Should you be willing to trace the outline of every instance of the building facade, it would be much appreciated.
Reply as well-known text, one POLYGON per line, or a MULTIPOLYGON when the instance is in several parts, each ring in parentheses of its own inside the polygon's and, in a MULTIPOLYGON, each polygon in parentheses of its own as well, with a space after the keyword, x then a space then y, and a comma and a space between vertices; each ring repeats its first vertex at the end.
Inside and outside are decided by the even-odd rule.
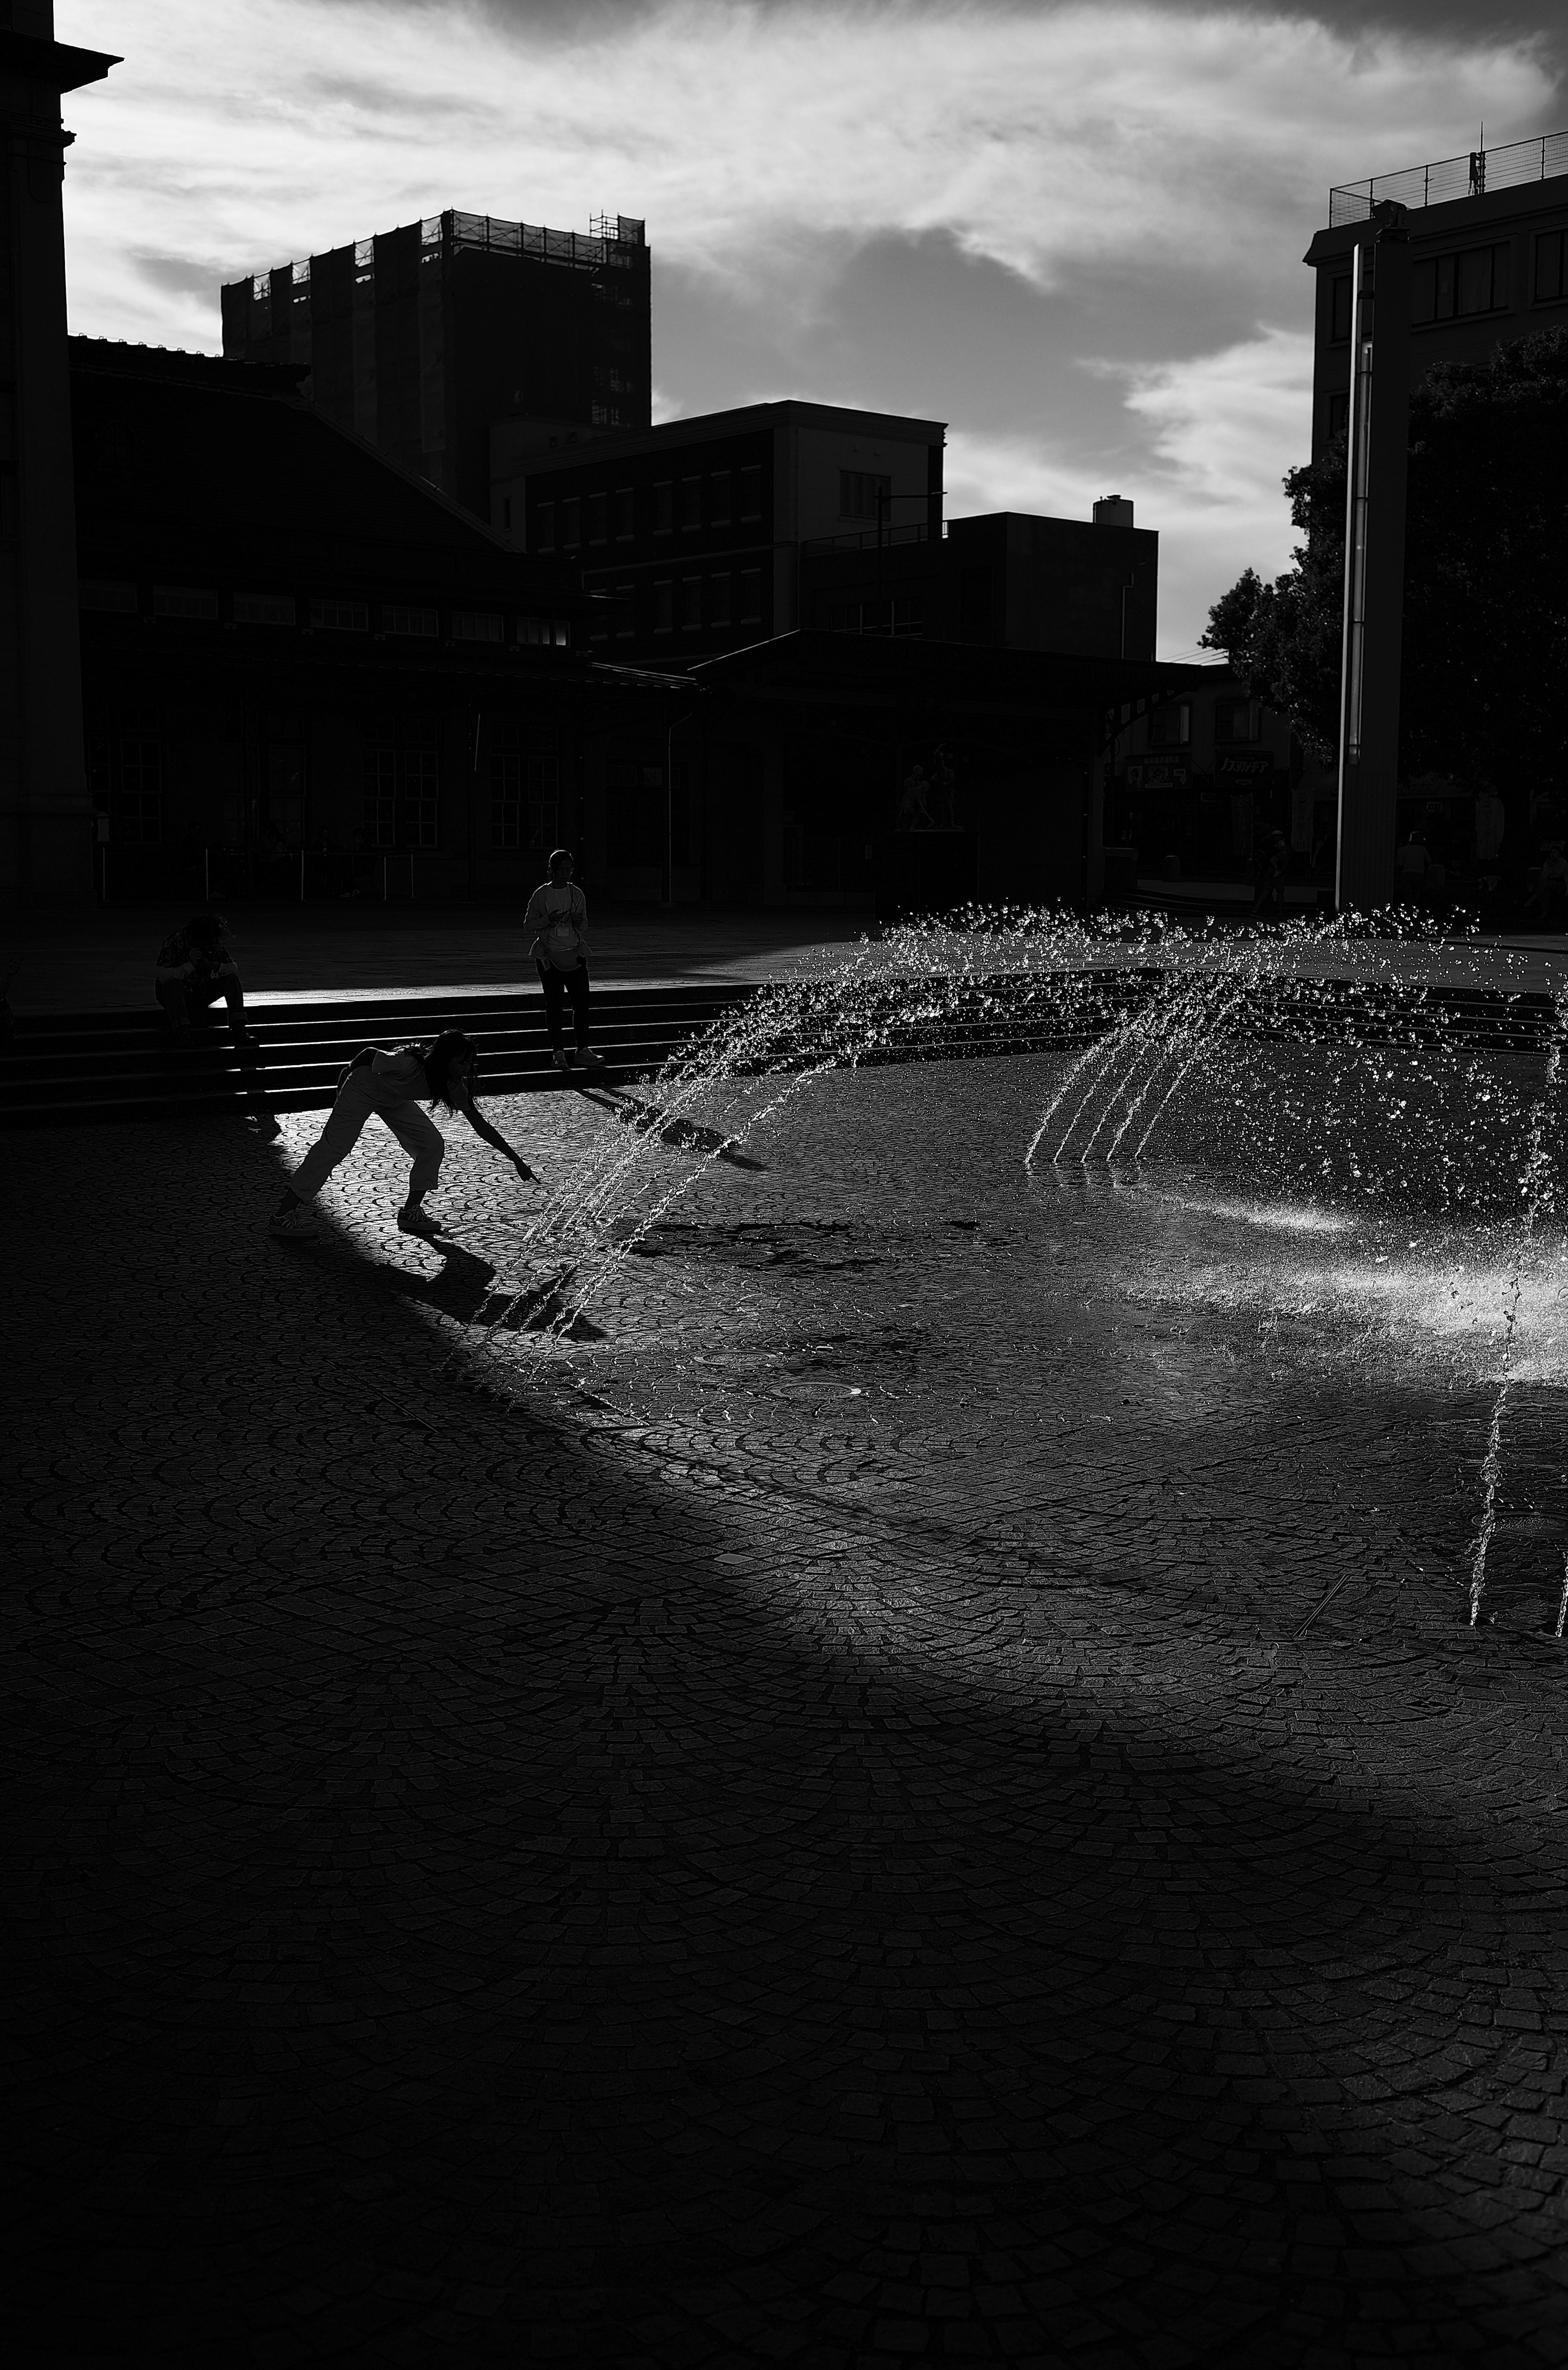
POLYGON ((1412 257, 1412 376, 1417 381, 1436 361, 1484 362, 1499 345, 1539 329, 1568 325, 1568 132, 1384 175, 1330 193, 1330 223, 1315 235, 1303 260, 1316 271, 1312 456, 1314 462, 1346 423, 1351 373, 1351 275, 1353 248, 1365 234, 1372 205, 1388 199, 1408 207, 1412 257))
POLYGON ((90 892, 89 813, 84 775, 75 574, 70 385, 67 374, 62 190, 65 152, 75 136, 61 125, 61 94, 102 78, 119 60, 55 42, 51 0, 13 0, 0 29, 0 901, 29 903, 86 896, 90 892))
POLYGON ((1126 893, 1139 881, 1244 885, 1252 880, 1258 852, 1269 832, 1279 830, 1290 849, 1290 874, 1297 902, 1312 903, 1332 880, 1335 803, 1334 769, 1306 758, 1286 719, 1250 696, 1226 663, 1186 668, 1179 689, 1129 720, 1114 740, 1105 799, 1104 839, 1108 880, 1126 893))
POLYGON ((804 543, 801 557, 801 614, 806 625, 823 629, 1082 655, 1153 659, 1157 631, 1159 536, 1133 524, 1133 505, 1113 496, 1095 505, 1091 522, 1011 513, 984 514, 951 520, 934 538, 924 524, 837 534, 804 543))
POLYGON ((532 424, 536 432, 635 429, 651 420, 651 270, 642 222, 625 217, 602 219, 587 236, 453 211, 223 286, 223 352, 233 360, 306 366, 305 395, 325 413, 484 519, 490 517, 490 425, 504 416, 532 424))
POLYGON ((569 569, 513 552, 481 523, 299 398, 298 366, 258 366, 79 339, 70 340, 87 775, 96 818, 98 890, 109 903, 224 895, 435 902, 526 897, 553 844, 582 837, 597 746, 623 718, 663 706, 659 680, 595 667, 581 647, 583 605, 569 569))
POLYGON ((683 666, 795 629, 801 622, 801 546, 843 531, 940 535, 944 423, 784 400, 666 423, 642 431, 574 442, 563 430, 541 444, 533 421, 499 420, 491 435, 491 524, 533 553, 574 560, 594 604, 594 648, 636 665, 683 666))

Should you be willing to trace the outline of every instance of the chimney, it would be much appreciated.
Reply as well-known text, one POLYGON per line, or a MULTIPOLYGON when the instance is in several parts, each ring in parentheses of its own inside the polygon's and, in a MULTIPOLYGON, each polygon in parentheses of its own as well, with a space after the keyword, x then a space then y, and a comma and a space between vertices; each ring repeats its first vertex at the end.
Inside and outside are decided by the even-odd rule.
POLYGON ((1134 506, 1132 501, 1115 495, 1101 498, 1092 505, 1092 517, 1094 524, 1131 528, 1134 523, 1134 506))

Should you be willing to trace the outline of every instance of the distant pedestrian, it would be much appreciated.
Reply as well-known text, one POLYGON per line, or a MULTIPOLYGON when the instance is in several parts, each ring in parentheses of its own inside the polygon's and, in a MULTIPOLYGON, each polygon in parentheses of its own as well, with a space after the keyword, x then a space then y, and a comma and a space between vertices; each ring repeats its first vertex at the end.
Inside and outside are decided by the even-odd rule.
POLYGON ((1534 888, 1526 901, 1525 909, 1528 913, 1539 904, 1543 927, 1549 928, 1557 921, 1568 923, 1568 857, 1561 841, 1553 840, 1546 843, 1534 888))
POLYGON ((571 997, 576 1050, 582 1065, 593 1072, 604 1068, 600 1056, 589 1047, 589 983, 586 898, 573 881, 574 859, 571 851, 557 847, 549 857, 549 879, 532 893, 525 916, 525 930, 534 932, 530 951, 536 961, 544 995, 547 1022, 555 1066, 565 1072, 571 1062, 564 1044, 564 1006, 571 997))
POLYGON ((409 1045, 392 1052, 366 1046, 340 1076, 335 1102, 320 1136, 303 1160, 272 1212, 271 1232, 285 1238, 306 1238, 315 1234, 305 1206, 348 1156, 371 1116, 380 1117, 412 1159, 406 1198, 396 1217, 399 1231, 431 1238, 441 1230, 422 1208, 423 1197, 436 1186, 444 1150, 443 1133, 418 1106, 421 1099, 464 1116, 477 1134, 510 1160, 523 1180, 535 1175, 525 1161, 479 1112, 476 1104, 477 1054, 471 1041, 462 1031, 447 1030, 428 1045, 409 1045))
POLYGON ((221 915, 197 914, 164 942, 157 959, 154 993, 168 1016, 178 1042, 190 1042, 195 1035, 198 1015, 204 1024, 210 1006, 221 997, 225 1002, 235 1043, 242 1050, 254 1050, 259 1042, 246 1026, 243 988, 238 969, 225 943, 226 926, 221 915))
POLYGON ((1285 886, 1288 848, 1283 834, 1275 827, 1266 834, 1256 865, 1256 892, 1252 911, 1255 915, 1272 908, 1283 917, 1285 910, 1285 886))

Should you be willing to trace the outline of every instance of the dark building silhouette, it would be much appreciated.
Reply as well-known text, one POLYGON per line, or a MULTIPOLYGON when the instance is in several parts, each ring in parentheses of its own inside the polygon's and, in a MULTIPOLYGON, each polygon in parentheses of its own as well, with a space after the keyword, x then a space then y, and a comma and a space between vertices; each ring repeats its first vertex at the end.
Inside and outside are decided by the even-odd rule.
POLYGON ((251 362, 305 364, 308 400, 484 519, 490 515, 490 424, 506 415, 529 422, 535 433, 640 428, 651 419, 651 264, 641 221, 605 217, 586 236, 452 211, 223 287, 224 355, 251 362))
POLYGON ((1384 175, 1329 192, 1330 223, 1314 236, 1304 259, 1316 272, 1312 458, 1344 428, 1351 385, 1351 252, 1366 229, 1373 205, 1389 199, 1408 208, 1411 251, 1411 374, 1416 381, 1438 360, 1484 361, 1500 344, 1568 321, 1568 132, 1384 175))
POLYGON ((299 370, 71 339, 87 770, 100 828, 99 888, 110 903, 149 893, 454 897, 527 893, 551 845, 581 832, 583 743, 638 699, 637 679, 592 666, 577 646, 582 600, 564 565, 518 555, 460 508, 299 397, 299 370))
POLYGON ((792 630, 801 623, 801 544, 847 526, 902 520, 901 535, 940 536, 944 423, 787 399, 668 422, 636 434, 577 439, 564 430, 541 440, 533 421, 498 420, 492 432, 491 523, 532 551, 564 556, 578 563, 600 614, 594 630, 607 652, 639 663, 680 664, 792 630))
POLYGON ((802 622, 829 631, 935 639, 1000 648, 1092 656, 1153 659, 1157 628, 1159 535, 1133 524, 1133 504, 1113 496, 1095 504, 1092 522, 1005 512, 952 519, 940 537, 897 526, 809 540, 801 550, 802 622))
POLYGON ((0 30, 0 895, 8 901, 84 896, 91 891, 90 813, 84 783, 75 582, 71 409, 66 362, 62 188, 65 150, 75 137, 61 124, 61 94, 104 77, 118 59, 54 42, 52 0, 12 0, 0 30))

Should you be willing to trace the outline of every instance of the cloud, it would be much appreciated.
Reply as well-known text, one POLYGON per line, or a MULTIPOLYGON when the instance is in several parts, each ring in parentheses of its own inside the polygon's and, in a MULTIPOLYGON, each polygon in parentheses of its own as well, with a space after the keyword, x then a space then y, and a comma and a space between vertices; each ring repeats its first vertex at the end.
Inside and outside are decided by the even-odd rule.
POLYGON ((1096 377, 1122 388, 1121 402, 1148 431, 1144 451, 1129 464, 1117 422, 1106 420, 1101 454, 1022 436, 974 436, 958 428, 951 431, 947 472, 949 514, 1004 508, 1087 518, 1094 498, 1113 491, 1134 500, 1137 523, 1161 533, 1159 652, 1170 657, 1191 650, 1214 600, 1251 564, 1268 576, 1286 566, 1294 533, 1280 484, 1285 467, 1309 454, 1312 344, 1307 333, 1262 328, 1253 337, 1208 354, 1141 368, 1090 363, 1096 377))

